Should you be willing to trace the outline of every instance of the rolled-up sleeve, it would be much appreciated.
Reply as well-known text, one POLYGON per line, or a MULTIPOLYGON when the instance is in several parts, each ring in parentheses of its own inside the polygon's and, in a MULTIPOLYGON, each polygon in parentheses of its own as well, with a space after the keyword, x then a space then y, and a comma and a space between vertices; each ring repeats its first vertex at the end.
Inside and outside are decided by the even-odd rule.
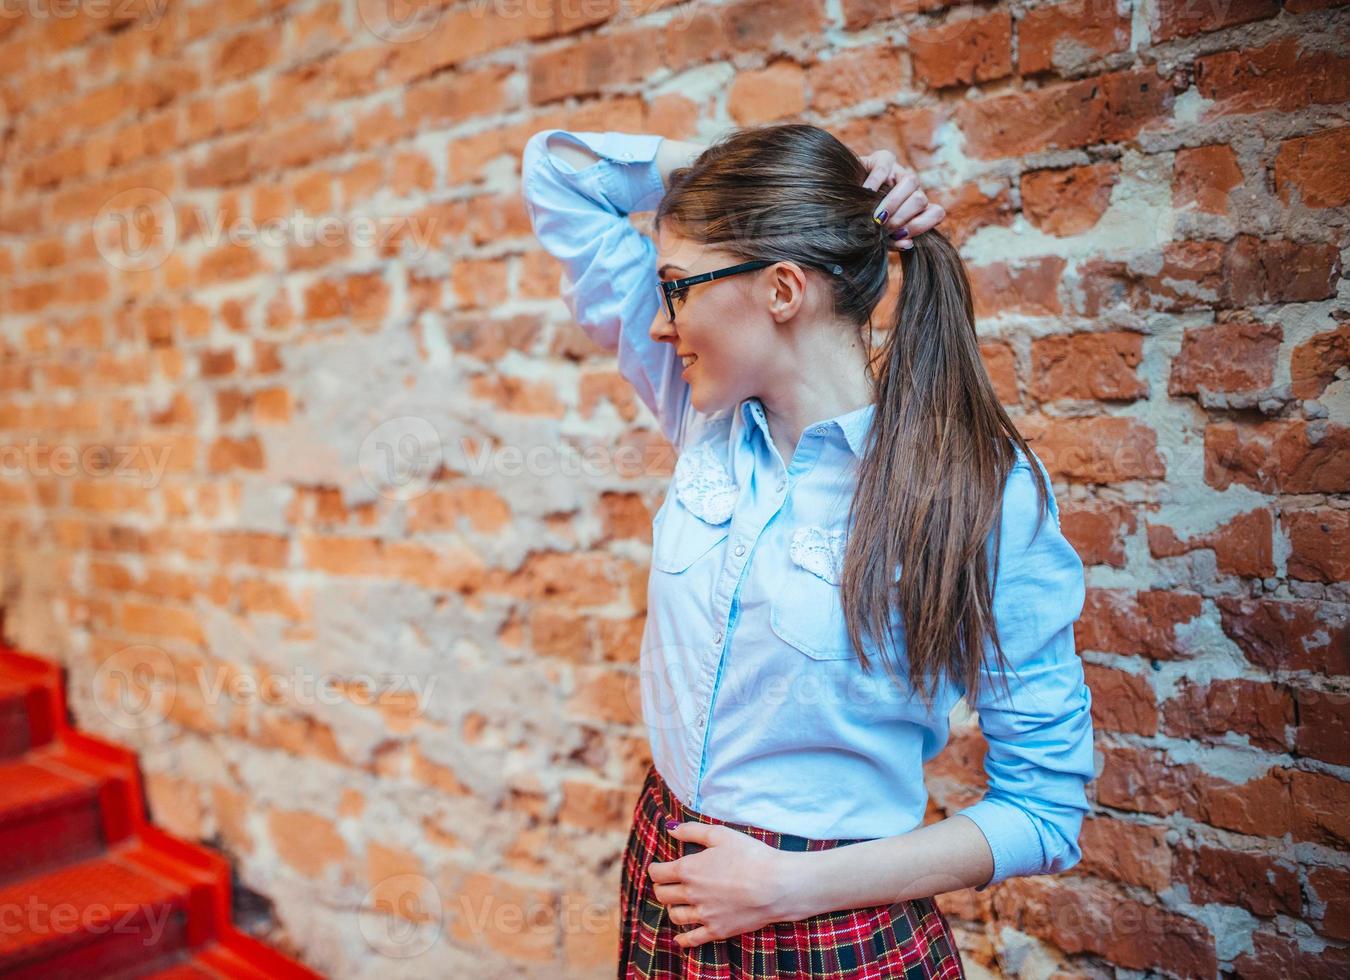
POLYGON ((559 293, 579 326, 602 348, 617 355, 617 368, 655 417, 665 438, 679 447, 690 394, 673 344, 653 340, 648 331, 659 310, 655 243, 631 224, 626 215, 656 208, 665 190, 655 158, 663 137, 656 135, 545 129, 529 137, 522 155, 522 193, 532 227, 543 248, 562 264, 559 293), (549 151, 548 142, 553 135, 583 143, 601 159, 579 171, 549 151))
MULTIPOLYGON (((985 766, 989 786, 983 799, 957 812, 973 820, 986 836, 994 858, 993 876, 978 891, 1011 877, 1062 872, 1082 859, 1078 838, 1089 805, 1085 788, 1095 774, 1091 696, 1074 642, 1073 626, 1081 614, 1086 594, 1082 561, 1060 531, 1058 507, 1050 494, 1050 511, 1038 525, 1039 508, 1030 463, 1020 452, 1005 489, 999 544, 1000 560, 993 600, 1003 651, 1012 671, 996 671, 992 642, 985 642, 986 671, 978 698, 972 704, 987 742, 985 766), (1011 698, 1004 695, 1001 677, 1006 675, 1011 698)), ((1036 465, 1050 483, 1044 465, 1032 455, 1036 465)))

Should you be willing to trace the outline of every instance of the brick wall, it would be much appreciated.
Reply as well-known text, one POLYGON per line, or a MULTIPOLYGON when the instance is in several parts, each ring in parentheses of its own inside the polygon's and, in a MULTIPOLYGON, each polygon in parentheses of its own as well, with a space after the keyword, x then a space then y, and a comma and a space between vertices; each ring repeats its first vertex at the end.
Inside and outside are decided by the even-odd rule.
MULTIPOLYGON (((0 597, 9 641, 68 664, 78 722, 140 749, 157 820, 227 849, 262 910, 257 927, 332 975, 607 976, 615 955, 618 861, 646 752, 634 685, 653 514, 674 460, 613 365, 565 316, 553 261, 535 246, 519 196, 519 151, 538 128, 616 129, 708 140, 732 125, 800 118, 826 126, 860 152, 887 145, 920 170, 971 268, 989 372, 1055 479, 1066 531, 1088 565, 1088 604, 1076 633, 1094 695, 1100 766, 1081 864, 1068 873, 942 896, 972 973, 1113 975, 1116 968, 1192 977, 1350 971, 1350 763, 1346 727, 1350 640, 1350 299, 1342 278, 1347 207, 1347 11, 1315 0, 971 5, 870 0, 641 4, 514 2, 382 7, 382 2, 32 2, 0 11, 0 447, 0 597)), ((981 735, 969 722, 929 771, 933 820, 981 793, 981 735)))

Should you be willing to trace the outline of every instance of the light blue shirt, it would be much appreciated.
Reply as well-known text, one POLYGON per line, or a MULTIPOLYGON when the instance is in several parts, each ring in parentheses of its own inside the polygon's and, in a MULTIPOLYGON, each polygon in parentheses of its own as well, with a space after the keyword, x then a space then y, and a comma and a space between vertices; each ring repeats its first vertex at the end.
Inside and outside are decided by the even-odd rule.
MULTIPOLYGON (((668 494, 654 518, 647 615, 640 656, 640 698, 655 765, 682 802, 711 817, 814 838, 877 838, 902 834, 923 825, 927 798, 922 769, 949 741, 949 717, 965 689, 943 681, 932 711, 890 676, 875 646, 868 650, 875 669, 865 674, 849 646, 838 583, 848 509, 874 405, 809 425, 788 462, 772 442, 759 398, 707 415, 692 408, 673 344, 653 341, 648 331, 658 313, 656 246, 626 215, 655 208, 665 191, 655 158, 662 136, 547 129, 529 138, 522 157, 523 197, 539 243, 561 263, 560 294, 579 326, 609 352, 679 454, 668 494), (579 171, 545 149, 552 133, 580 141, 602 158, 579 171)), ((992 884, 1013 876, 1063 871, 1080 861, 1079 835, 1094 767, 1091 697, 1072 633, 1085 601, 1083 563, 1059 530, 1058 506, 1039 525, 1030 461, 1021 452, 1005 487, 994 611, 1005 653, 1019 676, 1009 676, 1011 704, 991 685, 973 706, 988 745, 986 796, 958 812, 977 823, 995 857, 992 884)), ((900 636, 900 675, 909 675, 900 636)))

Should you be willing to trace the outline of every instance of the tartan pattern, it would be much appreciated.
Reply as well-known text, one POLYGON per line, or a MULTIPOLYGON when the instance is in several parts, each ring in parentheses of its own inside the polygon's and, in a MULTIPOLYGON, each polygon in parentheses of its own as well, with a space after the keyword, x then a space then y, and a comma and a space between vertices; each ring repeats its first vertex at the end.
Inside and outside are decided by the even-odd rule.
POLYGON ((880 906, 828 912, 795 922, 773 923, 752 932, 686 949, 674 943, 675 934, 696 928, 671 923, 665 906, 656 899, 647 869, 650 863, 670 861, 702 849, 702 845, 679 841, 665 830, 665 817, 728 826, 781 850, 815 851, 862 842, 850 839, 824 840, 779 833, 698 814, 678 801, 653 764, 649 769, 637 802, 622 869, 618 980, 751 980, 757 978, 818 978, 822 980, 882 980, 888 978, 956 980, 965 976, 950 925, 931 897, 880 906))

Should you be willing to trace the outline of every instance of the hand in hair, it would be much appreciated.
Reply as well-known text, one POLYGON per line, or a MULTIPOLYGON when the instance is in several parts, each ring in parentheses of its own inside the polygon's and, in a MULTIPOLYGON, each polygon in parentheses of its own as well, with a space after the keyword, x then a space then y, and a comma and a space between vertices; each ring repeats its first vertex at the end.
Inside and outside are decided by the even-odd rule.
POLYGON ((860 160, 869 172, 863 186, 870 190, 884 189, 886 193, 874 210, 874 215, 887 214, 881 221, 893 248, 908 249, 913 247, 913 240, 917 235, 934 227, 947 215, 940 205, 931 203, 921 189, 916 174, 900 165, 892 151, 881 149, 861 156, 860 160), (902 237, 895 237, 903 228, 908 233, 902 237))

